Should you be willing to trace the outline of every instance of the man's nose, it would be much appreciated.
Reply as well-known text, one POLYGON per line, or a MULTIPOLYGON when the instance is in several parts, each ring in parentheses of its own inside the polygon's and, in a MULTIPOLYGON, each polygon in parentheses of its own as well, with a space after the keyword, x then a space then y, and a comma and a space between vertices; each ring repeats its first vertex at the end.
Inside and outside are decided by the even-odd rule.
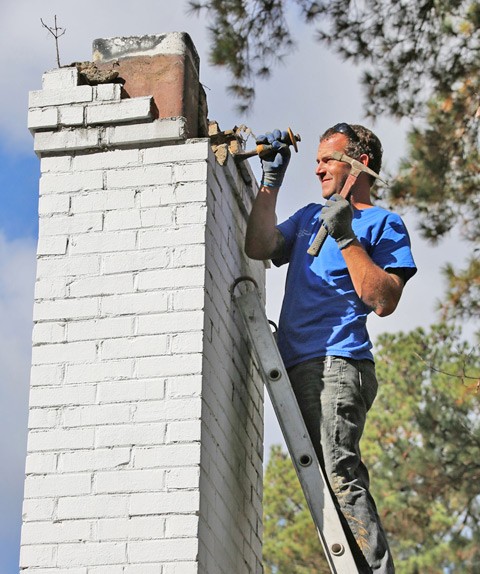
POLYGON ((319 163, 318 163, 315 169, 315 173, 318 177, 322 177, 325 173, 325 167, 321 162, 319 163))

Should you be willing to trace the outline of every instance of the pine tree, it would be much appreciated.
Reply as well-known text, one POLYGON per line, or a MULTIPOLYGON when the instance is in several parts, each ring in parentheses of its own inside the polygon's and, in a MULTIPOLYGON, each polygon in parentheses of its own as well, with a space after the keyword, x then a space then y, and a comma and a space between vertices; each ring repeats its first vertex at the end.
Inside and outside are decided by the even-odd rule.
MULTIPOLYGON (((480 571, 480 454, 480 355, 465 343, 456 344, 461 337, 446 324, 432 326, 428 332, 419 329, 406 334, 384 335, 378 340, 377 373, 381 383, 378 396, 369 415, 362 443, 362 453, 371 475, 372 490, 394 554, 398 574, 436 574, 440 573, 470 574, 480 571)), ((314 574, 328 570, 291 461, 278 446, 271 450, 265 478, 265 534, 264 561, 267 574, 314 574)))

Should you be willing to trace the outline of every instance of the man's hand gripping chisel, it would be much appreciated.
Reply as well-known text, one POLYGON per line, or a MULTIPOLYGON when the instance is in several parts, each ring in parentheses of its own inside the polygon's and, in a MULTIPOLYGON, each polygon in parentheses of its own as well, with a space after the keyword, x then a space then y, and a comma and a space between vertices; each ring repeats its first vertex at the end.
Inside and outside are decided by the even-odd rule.
MULTIPOLYGON (((359 161, 348 156, 341 152, 336 151, 331 154, 332 159, 344 162, 349 163, 351 167, 350 172, 344 185, 340 192, 340 196, 348 200, 353 186, 361 172, 364 172, 378 179, 384 183, 386 183, 378 174, 359 161)), ((307 251, 308 254, 317 257, 324 242, 328 234, 326 227, 322 224, 315 238, 307 251)))
MULTIPOLYGON (((277 154, 272 145, 266 144, 258 144, 255 149, 248 151, 243 152, 239 152, 234 155, 234 159, 239 162, 244 160, 258 155, 262 159, 268 159, 272 153, 272 149, 277 154)), ((288 145, 292 145, 295 151, 298 152, 297 142, 301 142, 301 138, 299 134, 294 134, 291 128, 287 128, 287 133, 289 137, 290 141, 284 141, 288 145)))

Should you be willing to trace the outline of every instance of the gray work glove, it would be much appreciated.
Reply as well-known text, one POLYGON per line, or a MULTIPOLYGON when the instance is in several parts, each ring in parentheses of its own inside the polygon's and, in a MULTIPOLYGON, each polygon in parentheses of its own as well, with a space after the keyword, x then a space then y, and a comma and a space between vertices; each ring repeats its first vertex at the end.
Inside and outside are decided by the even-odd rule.
POLYGON ((271 146, 270 150, 264 153, 260 154, 262 169, 262 176, 261 185, 274 188, 279 188, 283 181, 290 159, 291 154, 289 146, 287 142, 290 142, 290 138, 287 132, 276 129, 271 132, 269 132, 264 135, 260 135, 256 140, 257 145, 261 144, 271 146))
POLYGON ((329 235, 334 238, 341 251, 356 239, 352 228, 353 210, 349 202, 340 195, 335 194, 327 201, 321 212, 321 217, 329 235))

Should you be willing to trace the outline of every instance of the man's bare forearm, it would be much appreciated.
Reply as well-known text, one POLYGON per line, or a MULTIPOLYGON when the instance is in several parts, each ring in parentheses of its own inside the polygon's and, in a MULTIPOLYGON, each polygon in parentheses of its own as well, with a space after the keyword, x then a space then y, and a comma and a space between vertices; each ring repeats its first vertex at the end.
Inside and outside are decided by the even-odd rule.
POLYGON ((269 259, 280 254, 283 247, 283 237, 280 232, 276 229, 276 217, 275 212, 277 197, 279 189, 274 188, 262 187, 259 191, 252 207, 247 226, 245 245, 245 251, 248 257, 259 260, 269 259))
POLYGON ((342 250, 342 254, 346 262, 355 290, 357 294, 367 306, 371 308, 377 315, 382 316, 390 315, 396 308, 401 296, 403 288, 403 281, 399 276, 392 273, 389 273, 376 265, 369 256, 359 241, 356 240, 342 250))

